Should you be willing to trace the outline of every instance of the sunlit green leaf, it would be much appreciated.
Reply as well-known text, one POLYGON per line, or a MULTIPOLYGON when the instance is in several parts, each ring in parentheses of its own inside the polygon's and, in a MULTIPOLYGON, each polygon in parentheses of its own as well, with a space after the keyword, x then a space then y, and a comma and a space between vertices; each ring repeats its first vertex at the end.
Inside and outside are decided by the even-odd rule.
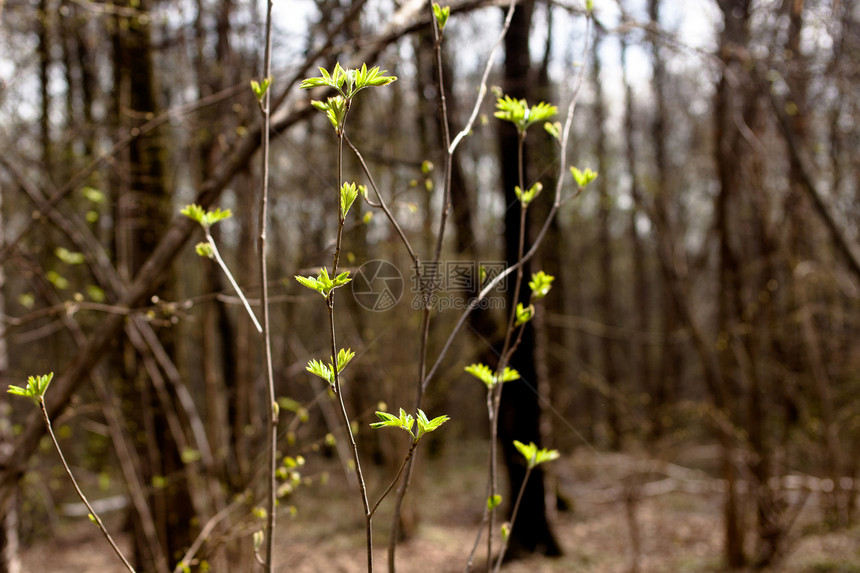
POLYGON ((573 177, 576 182, 579 188, 583 188, 593 181, 599 174, 595 172, 590 169, 591 168, 587 168, 583 171, 580 171, 577 167, 571 167, 570 169, 573 177))
POLYGON ((518 303, 516 309, 516 316, 515 325, 519 326, 526 323, 531 320, 533 316, 535 311, 534 306, 530 304, 526 308, 522 303, 518 303))
POLYGON ((557 450, 549 450, 545 448, 539 449, 533 441, 527 445, 515 439, 513 443, 515 447, 526 460, 529 467, 532 468, 540 464, 554 460, 561 456, 557 450))
POLYGON ((438 4, 434 2, 432 6, 435 18, 439 29, 443 30, 445 26, 450 15, 450 7, 448 6, 443 7, 438 4))
POLYGON ((547 120, 557 113, 557 107, 547 103, 541 102, 530 107, 525 99, 515 99, 506 95, 497 99, 496 107, 497 111, 493 114, 496 118, 513 123, 521 134, 525 132, 532 124, 547 120))
POLYGON ((528 285, 532 293, 532 298, 537 299, 545 297, 551 289, 552 282, 554 281, 554 276, 546 274, 542 270, 533 274, 531 279, 528 285))

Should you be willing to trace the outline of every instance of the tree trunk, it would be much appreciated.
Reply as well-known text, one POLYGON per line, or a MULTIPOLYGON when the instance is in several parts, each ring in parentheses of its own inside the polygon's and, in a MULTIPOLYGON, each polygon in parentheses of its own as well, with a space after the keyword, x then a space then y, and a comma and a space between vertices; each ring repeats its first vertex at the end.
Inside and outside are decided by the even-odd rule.
MULTIPOLYGON (((0 499, 0 573, 21 573, 21 565, 18 553, 18 530, 17 495, 13 494, 5 504, 0 499)), ((11 405, 9 401, 9 395, 4 392, 0 396, 0 459, 7 459, 12 442, 11 405)), ((0 320, 0 380, 5 388, 8 378, 8 356, 6 323, 0 320)), ((5 316, 5 270, 0 264, 0 316, 5 316)), ((0 190, 0 244, 4 244, 6 239, 5 223, 3 205, 3 194, 0 190)))
MULTIPOLYGON (((648 9, 652 32, 648 34, 651 48, 653 72, 651 84, 655 100, 655 109, 650 131, 650 136, 654 151, 654 194, 655 208, 662 214, 661 218, 671 237, 675 236, 672 221, 673 192, 669 184, 668 172, 669 166, 667 137, 666 80, 665 63, 661 54, 658 34, 652 31, 659 29, 660 0, 649 0, 648 9)), ((673 341, 673 335, 682 327, 671 286, 664 283, 661 285, 659 294, 662 304, 660 333, 660 347, 656 374, 651 392, 652 398, 655 403, 651 411, 661 418, 654 421, 654 432, 659 435, 664 429, 664 422, 659 413, 676 400, 680 377, 681 356, 676 345, 673 341)))
MULTIPOLYGON (((138 355, 133 345, 125 342, 123 356, 125 417, 137 428, 145 431, 145 439, 137 441, 144 483, 153 483, 149 498, 164 553, 170 561, 176 560, 193 541, 194 529, 191 525, 194 514, 174 425, 172 433, 168 421, 170 396, 156 392, 151 376, 160 374, 142 367, 144 362, 153 358, 138 355)), ((136 138, 128 148, 124 162, 126 177, 118 199, 116 238, 118 267, 122 278, 127 282, 137 277, 144 263, 157 244, 169 219, 170 197, 166 186, 164 140, 159 129, 136 138)), ((125 20, 120 16, 117 21, 114 43, 115 114, 117 125, 124 130, 135 130, 143 119, 157 114, 156 88, 149 24, 135 17, 125 20)), ((135 559, 141 570, 160 569, 173 564, 155 564, 138 516, 132 518, 135 532, 135 559)), ((161 330, 159 337, 170 354, 171 345, 161 330)), ((134 7, 146 11, 149 7, 145 1, 134 7)))
MULTIPOLYGON (((521 374, 522 379, 504 384, 499 419, 499 436, 510 485, 508 500, 514 500, 523 483, 526 469, 521 456, 514 447, 512 441, 540 443, 540 404, 536 389, 537 377, 535 361, 534 329, 527 325, 521 344, 511 359, 511 366, 521 374)), ((544 475, 538 465, 527 482, 518 516, 511 533, 509 552, 510 557, 525 553, 539 553, 549 555, 560 555, 561 549, 553 533, 546 514, 544 475)), ((505 42, 505 56, 503 88, 505 94, 517 99, 530 97, 531 67, 529 56, 529 37, 534 3, 526 2, 516 8, 505 42)), ((514 188, 519 185, 518 160, 518 134, 512 125, 502 122, 499 128, 502 179, 507 206, 517 204, 514 188)), ((505 243, 507 264, 511 264, 517 261, 520 230, 520 212, 516 207, 505 212, 505 243)), ((509 297, 508 304, 514 305, 518 302, 509 297)), ((529 269, 524 269, 525 276, 529 277, 529 269)))
MULTIPOLYGON (((729 399, 736 395, 737 389, 726 387, 729 371, 734 369, 731 353, 731 338, 735 325, 735 316, 743 311, 739 298, 741 284, 738 254, 733 242, 739 240, 734 236, 732 223, 738 224, 732 210, 742 186, 737 154, 741 137, 737 121, 743 116, 747 86, 735 83, 747 75, 743 69, 746 47, 749 41, 750 0, 720 0, 719 6, 724 16, 724 27, 720 37, 720 57, 725 67, 716 91, 714 108, 715 126, 715 157, 720 185, 715 206, 719 239, 719 298, 717 324, 718 335, 717 346, 723 379, 721 404, 717 403, 718 410, 731 419, 732 406, 729 399)), ((733 568, 743 567, 746 560, 743 544, 743 520, 738 503, 736 487, 736 470, 734 466, 732 439, 722 431, 725 477, 728 489, 724 505, 725 545, 727 564, 733 568)))

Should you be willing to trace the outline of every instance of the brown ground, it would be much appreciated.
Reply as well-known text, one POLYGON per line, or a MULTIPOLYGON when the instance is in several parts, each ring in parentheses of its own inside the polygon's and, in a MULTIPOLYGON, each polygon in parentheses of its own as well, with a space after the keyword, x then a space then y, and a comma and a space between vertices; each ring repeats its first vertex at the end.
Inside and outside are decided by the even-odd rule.
MULTIPOLYGON (((578 452, 574 457, 553 462, 561 491, 573 501, 575 510, 558 514, 555 530, 566 554, 559 559, 535 558, 511 563, 503 569, 510 573, 547 573, 566 572, 611 573, 700 573, 721 571, 721 532, 719 483, 701 472, 678 466, 655 465, 638 456, 578 452), (629 506, 625 501, 632 490, 623 483, 649 484, 639 489, 640 498, 633 506, 640 543, 639 555, 633 552, 629 506)), ((451 573, 463 571, 477 531, 483 493, 482 476, 466 452, 448 458, 445 463, 424 464, 425 475, 415 492, 421 518, 417 536, 397 548, 398 573, 451 573)), ((277 571, 300 573, 357 573, 366 571, 363 521, 356 495, 345 488, 336 471, 328 484, 303 487, 291 501, 298 507, 297 517, 280 519, 277 571)), ((860 573, 860 527, 829 533, 816 524, 822 516, 814 495, 809 497, 791 535, 790 551, 779 565, 767 571, 785 573, 860 573)), ((122 571, 103 538, 84 521, 67 532, 58 534, 52 544, 28 548, 24 554, 24 573, 109 573, 122 571)), ((385 548, 388 516, 381 512, 375 520, 375 570, 387 572, 385 548)), ((227 573, 258 571, 257 567, 247 566, 227 573)), ((383 486, 371 478, 370 491, 379 491, 383 486)))

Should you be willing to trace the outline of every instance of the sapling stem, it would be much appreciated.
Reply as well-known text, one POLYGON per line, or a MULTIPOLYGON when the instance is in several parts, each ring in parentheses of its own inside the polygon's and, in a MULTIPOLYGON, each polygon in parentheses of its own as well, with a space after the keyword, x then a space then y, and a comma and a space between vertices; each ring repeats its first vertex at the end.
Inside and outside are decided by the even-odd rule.
POLYGON ((204 226, 205 236, 210 247, 213 258, 218 264, 228 279, 232 287, 239 297, 258 332, 262 333, 263 329, 242 290, 220 254, 215 241, 208 226, 204 226))
POLYGON ((411 446, 400 467, 396 475, 388 486, 380 496, 369 512, 370 516, 373 516, 381 503, 398 483, 400 478, 413 456, 413 454, 419 442, 417 441, 413 441, 411 446))
POLYGON ((496 573, 500 570, 509 542, 511 535, 526 486, 533 470, 533 465, 528 466, 511 513, 511 518, 508 524, 508 531, 507 535, 503 537, 502 546, 492 572, 496 573))
MULTIPOLYGON (((349 416, 347 412, 340 383, 337 355, 336 333, 334 315, 335 290, 331 290, 326 299, 328 310, 330 335, 332 355, 332 370, 334 391, 339 404, 341 416, 350 442, 360 494, 365 514, 366 526, 367 572, 372 573, 373 567, 372 522, 373 513, 370 509, 365 482, 356 441, 351 426, 349 416)), ((337 205, 338 219, 337 238, 333 257, 332 276, 337 276, 339 260, 342 244, 345 217, 339 199, 337 205)), ((337 163, 338 198, 343 180, 343 145, 345 137, 345 128, 343 127, 338 132, 337 163)), ((345 108, 349 109, 349 99, 345 108)))
MULTIPOLYGON (((434 38, 434 57, 436 68, 436 80, 439 96, 440 119, 445 149, 444 196, 439 228, 434 251, 433 262, 439 262, 450 204, 451 181, 454 152, 462 139, 470 133, 477 118, 487 90, 487 82, 495 59, 494 56, 508 31, 516 5, 516 0, 511 0, 501 31, 489 54, 474 107, 465 127, 459 132, 452 142, 451 138, 442 66, 442 31, 436 18, 431 16, 434 38)), ((427 356, 431 314, 430 302, 432 295, 432 286, 428 286, 428 291, 423 294, 426 298, 421 324, 419 348, 419 369, 416 387, 416 409, 420 408, 429 380, 427 372, 427 356)), ((388 551, 388 561, 389 573, 395 573, 396 567, 395 555, 402 504, 410 484, 414 460, 407 462, 405 479, 397 491, 389 536, 388 551)), ((438 357, 433 369, 441 361, 450 346, 448 344, 438 357)), ((416 261, 416 272, 420 273, 417 257, 412 257, 416 261)))
POLYGON ((91 521, 96 524, 113 549, 116 554, 131 573, 135 573, 135 570, 119 548, 114 540, 104 525, 101 519, 78 484, 66 460, 53 431, 51 421, 45 405, 43 396, 38 396, 38 404, 49 435, 60 458, 61 462, 75 489, 78 495, 87 508, 91 521))
MULTIPOLYGON (((271 113, 271 87, 272 17, 273 1, 268 0, 267 5, 265 27, 264 80, 265 91, 259 99, 262 116, 261 164, 262 174, 258 225, 259 231, 259 248, 258 252, 263 322, 262 327, 257 323, 258 331, 262 333, 262 342, 266 371, 267 402, 265 406, 268 426, 267 437, 267 507, 265 541, 265 561, 263 565, 266 571, 270 573, 274 570, 274 561, 273 552, 276 527, 276 508, 277 432, 279 412, 275 396, 269 315, 267 255, 267 221, 269 178, 269 164, 271 113)), ((246 308, 250 309, 245 301, 246 308)))
POLYGON ((368 201, 371 206, 381 208, 389 221, 394 228, 408 252, 417 272, 419 268, 419 259, 401 226, 394 217, 378 188, 362 155, 344 133, 344 140, 353 152, 358 160, 371 186, 379 200, 378 204, 368 201))

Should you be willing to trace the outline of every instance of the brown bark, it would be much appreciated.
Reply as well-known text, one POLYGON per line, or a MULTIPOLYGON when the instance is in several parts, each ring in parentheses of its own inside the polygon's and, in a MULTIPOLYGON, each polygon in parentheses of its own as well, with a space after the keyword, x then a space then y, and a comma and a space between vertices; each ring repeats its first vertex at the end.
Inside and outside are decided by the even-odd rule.
MULTIPOLYGON (((660 48, 660 39, 655 31, 659 29, 660 19, 660 0, 649 0, 648 6, 651 29, 648 35, 653 69, 651 84, 655 99, 654 115, 650 128, 650 137, 654 150, 654 207, 662 220, 662 224, 669 232, 669 237, 676 237, 671 215, 675 201, 668 174, 669 166, 667 132, 668 117, 667 104, 667 82, 665 64, 660 48)), ((680 369, 681 359, 680 352, 672 337, 682 326, 671 286, 664 283, 658 288, 661 304, 660 346, 652 394, 655 404, 652 410, 657 415, 662 406, 672 404, 677 398, 681 373, 680 369)), ((659 431, 663 424, 662 419, 655 421, 655 430, 659 431)))
MULTIPOLYGON (((719 296, 717 316, 717 343, 718 357, 723 375, 716 390, 720 398, 714 402, 721 413, 731 420, 738 387, 728 375, 734 368, 731 352, 731 340, 735 327, 742 321, 743 304, 741 300, 741 273, 737 243, 744 240, 737 235, 738 216, 734 213, 743 190, 742 172, 738 167, 743 142, 739 124, 748 120, 744 115, 750 94, 744 63, 748 57, 750 2, 746 0, 722 0, 718 2, 724 17, 724 28, 720 35, 719 55, 724 67, 715 96, 714 110, 715 126, 715 161, 718 173, 719 189, 715 202, 716 228, 719 240, 718 264, 719 296)), ((728 488, 724 506, 726 537, 725 547, 727 563, 730 567, 737 568, 745 565, 743 522, 736 491, 736 479, 733 455, 734 447, 729 437, 724 437, 724 470, 728 488)))
MULTIPOLYGON (((141 463, 139 468, 145 483, 161 482, 165 485, 148 491, 148 502, 153 509, 160 544, 166 556, 181 555, 193 540, 193 529, 189 526, 195 515, 180 449, 186 447, 184 432, 174 412, 173 397, 165 386, 165 379, 150 352, 139 354, 140 347, 126 340, 123 350, 123 403, 134 405, 123 414, 136 428, 146 428, 146 439, 135 443, 141 463)), ((116 256, 120 277, 128 282, 138 275, 149 253, 153 251, 166 224, 170 202, 165 171, 166 142, 160 129, 137 138, 129 147, 122 163, 126 175, 119 186, 116 220, 116 256)), ((139 118, 159 114, 150 26, 138 17, 117 17, 113 54, 115 91, 114 110, 116 126, 122 129, 138 129, 142 122, 139 118)), ((140 569, 165 567, 153 562, 142 518, 135 511, 132 521, 135 531, 135 561, 140 569)), ((159 333, 160 343, 166 345, 168 354, 172 352, 172 344, 165 333, 159 333)), ((150 5, 143 1, 138 7, 146 12, 150 5)))

